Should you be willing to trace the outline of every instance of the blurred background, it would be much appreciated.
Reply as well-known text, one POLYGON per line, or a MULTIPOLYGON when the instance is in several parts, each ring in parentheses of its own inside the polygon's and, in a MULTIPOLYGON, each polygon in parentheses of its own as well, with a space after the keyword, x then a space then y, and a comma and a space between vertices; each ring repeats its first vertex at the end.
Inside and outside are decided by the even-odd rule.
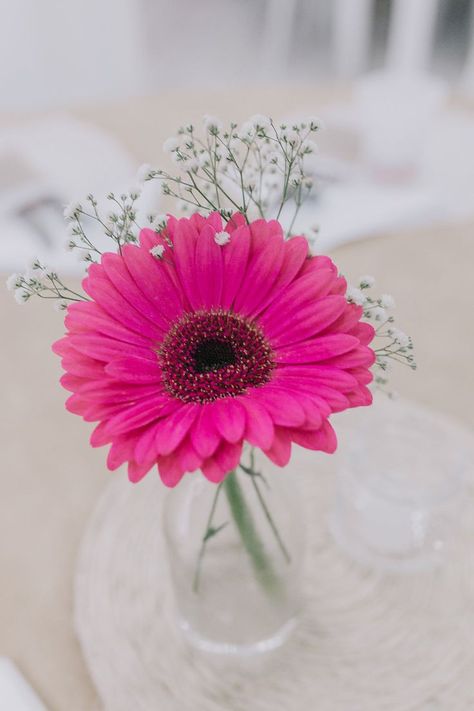
POLYGON ((466 219, 474 209, 471 187, 474 182, 474 119, 467 109, 474 96, 474 12, 471 0, 176 0, 105 0, 97 1, 21 0, 3 4, 0 43, 0 265, 8 271, 22 268, 32 252, 56 265, 75 269, 57 250, 63 243, 62 205, 91 191, 101 193, 129 186, 140 161, 163 163, 160 143, 183 122, 211 110, 228 118, 243 119, 248 108, 273 113, 276 120, 289 120, 318 112, 329 128, 320 138, 320 153, 313 165, 319 193, 303 213, 298 229, 320 223, 323 249, 349 240, 402 226, 466 219), (369 201, 373 208, 369 215, 365 206, 369 201))
MULTIPOLYGON (((419 373, 399 369, 393 383, 405 396, 449 414, 474 428, 472 401, 474 211, 474 0, 17 0, 0 2, 0 275, 23 270, 35 255, 77 279, 85 267, 65 252, 64 204, 92 192, 99 196, 131 187, 141 163, 170 167, 161 145, 184 122, 198 123, 205 113, 240 122, 256 112, 271 115, 277 122, 320 115, 326 127, 318 136, 319 151, 311 162, 316 191, 300 214, 297 231, 319 227, 318 248, 331 253, 351 282, 362 274, 375 274, 381 290, 396 296, 399 325, 415 339, 419 373)), ((109 478, 105 470, 105 451, 90 450, 86 441, 91 427, 64 412, 65 394, 58 385, 60 367, 49 346, 63 332, 62 318, 38 300, 20 310, 7 290, 0 290, 2 405, 0 420, 2 499, 0 507, 0 653, 13 658, 52 710, 89 711, 96 708, 96 696, 80 655, 73 628, 73 580, 75 560, 86 522, 109 478)), ((146 208, 169 208, 156 189, 145 194, 146 208)))

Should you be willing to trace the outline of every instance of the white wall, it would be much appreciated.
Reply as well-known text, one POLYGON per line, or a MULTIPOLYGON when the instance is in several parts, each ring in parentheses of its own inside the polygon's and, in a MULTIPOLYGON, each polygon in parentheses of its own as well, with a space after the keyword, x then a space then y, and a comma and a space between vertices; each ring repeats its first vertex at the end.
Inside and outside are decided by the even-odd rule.
POLYGON ((108 99, 128 93, 143 93, 148 84, 146 65, 140 47, 142 40, 137 0, 0 0, 0 110, 33 108, 74 103, 86 99, 108 99))

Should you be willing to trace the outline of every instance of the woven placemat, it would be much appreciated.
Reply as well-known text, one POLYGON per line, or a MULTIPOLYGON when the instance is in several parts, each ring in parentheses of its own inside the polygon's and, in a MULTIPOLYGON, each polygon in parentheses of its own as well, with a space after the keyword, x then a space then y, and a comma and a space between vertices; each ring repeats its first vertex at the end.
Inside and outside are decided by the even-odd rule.
MULTIPOLYGON (((474 707, 474 580, 473 576, 474 512, 471 489, 454 548, 444 565, 435 570, 411 575, 382 575, 351 561, 335 544, 327 528, 327 513, 332 495, 334 459, 299 450, 291 463, 302 483, 309 514, 309 545, 305 584, 307 603, 300 625, 286 645, 275 653, 245 662, 232 662, 196 651, 183 640, 177 627, 161 530, 160 509, 167 491, 152 474, 137 486, 130 485, 123 474, 118 474, 101 498, 85 533, 76 570, 75 623, 83 654, 106 711, 390 711, 472 711, 474 707)), ((474 454, 473 440, 466 432, 465 448, 474 454)))

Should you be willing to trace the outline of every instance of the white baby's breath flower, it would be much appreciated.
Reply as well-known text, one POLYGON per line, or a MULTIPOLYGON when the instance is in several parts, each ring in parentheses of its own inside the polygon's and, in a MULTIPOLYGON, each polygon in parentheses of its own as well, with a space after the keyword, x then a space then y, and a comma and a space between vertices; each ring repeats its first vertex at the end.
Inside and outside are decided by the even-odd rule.
POLYGON ((81 202, 74 201, 65 206, 63 214, 65 219, 71 220, 77 217, 82 209, 81 202))
POLYGON ((37 258, 32 261, 27 270, 27 273, 31 275, 34 278, 39 279, 43 278, 47 275, 49 270, 47 266, 41 263, 39 259, 37 258))
POLYGON ((214 116, 208 115, 204 115, 203 119, 203 123, 206 131, 210 133, 219 133, 222 129, 222 123, 219 119, 214 116))
POLYGON ((388 372, 391 370, 392 365, 389 359, 385 356, 380 356, 376 358, 376 363, 383 371, 388 372))
POLYGON ((301 147, 303 151, 309 154, 315 153, 318 151, 318 147, 316 143, 314 141, 310 140, 305 140, 301 147))
POLYGON ((383 294, 380 298, 380 305, 384 308, 389 310, 395 308, 395 301, 393 297, 389 294, 383 294))
POLYGON ((372 312, 372 316, 376 321, 381 322, 385 322, 387 319, 387 314, 384 308, 377 306, 371 310, 372 312))
POLYGON ((324 123, 321 118, 315 116, 311 116, 311 117, 306 118, 305 123, 309 126, 312 131, 320 130, 324 128, 324 123))
POLYGON ((151 213, 148 217, 149 223, 150 223, 150 227, 156 231, 160 231, 166 227, 167 222, 167 218, 166 214, 151 213))
POLYGON ((361 289, 354 287, 349 286, 346 294, 348 302, 358 305, 364 305, 366 298, 361 289))
POLYGON ((17 288, 14 293, 14 297, 16 302, 21 305, 25 304, 29 297, 29 292, 24 289, 20 288, 17 288))
POLYGON ((220 231, 222 232, 217 232, 214 237, 215 242, 220 246, 223 246, 229 243, 230 239, 230 237, 229 233, 225 231, 220 231))
POLYGON ((250 117, 249 121, 255 128, 259 128, 264 129, 270 125, 270 117, 260 114, 256 114, 250 117))
POLYGON ((137 172, 136 178, 138 183, 142 184, 148 180, 153 176, 153 169, 150 165, 145 163, 140 166, 137 172))
POLYGON ((394 339, 396 343, 402 347, 408 346, 410 342, 409 336, 398 328, 391 327, 388 331, 388 335, 394 339))
POLYGON ((255 127, 251 121, 245 121, 240 127, 238 131, 238 135, 241 140, 253 140, 255 133, 255 127))
POLYGON ((162 259, 165 249, 164 245, 156 245, 150 249, 150 254, 158 259, 162 259))
POLYGON ((364 275, 359 278, 359 288, 362 289, 367 289, 372 287, 375 283, 375 279, 373 276, 369 275, 364 275))
POLYGON ((129 191, 130 198, 133 200, 137 200, 140 197, 141 193, 141 187, 137 186, 132 186, 129 191))
POLYGON ((20 274, 14 273, 7 278, 6 282, 6 286, 9 291, 13 291, 20 287, 21 283, 22 277, 20 274))
POLYGON ((166 153, 172 153, 178 150, 179 146, 179 142, 177 138, 175 137, 171 137, 167 139, 166 139, 163 144, 163 151, 166 153))
POLYGON ((300 140, 298 135, 294 130, 290 130, 288 129, 282 133, 283 138, 290 146, 295 147, 299 141, 300 140))

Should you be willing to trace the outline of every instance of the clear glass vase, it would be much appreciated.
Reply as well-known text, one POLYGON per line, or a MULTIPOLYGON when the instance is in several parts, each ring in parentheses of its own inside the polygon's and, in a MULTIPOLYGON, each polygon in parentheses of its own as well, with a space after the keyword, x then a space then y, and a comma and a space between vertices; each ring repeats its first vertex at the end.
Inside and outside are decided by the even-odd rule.
POLYGON ((276 649, 286 640, 296 623, 301 604, 301 573, 304 543, 304 531, 295 480, 287 471, 272 471, 269 477, 239 469, 229 474, 220 485, 212 484, 199 473, 189 475, 174 489, 170 491, 165 501, 164 524, 172 581, 180 626, 193 646, 209 652, 246 656, 276 649))

